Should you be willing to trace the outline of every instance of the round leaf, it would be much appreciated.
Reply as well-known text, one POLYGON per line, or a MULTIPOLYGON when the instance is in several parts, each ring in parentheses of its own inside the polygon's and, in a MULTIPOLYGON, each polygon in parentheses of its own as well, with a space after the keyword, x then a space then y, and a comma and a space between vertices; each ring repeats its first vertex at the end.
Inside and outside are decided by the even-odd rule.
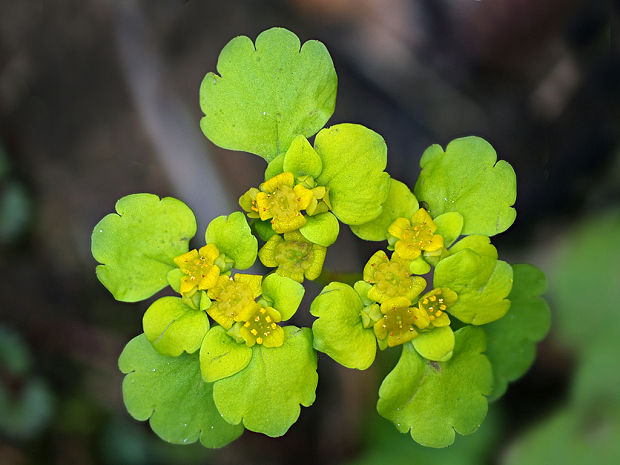
POLYGON ((510 301, 506 299, 511 289, 513 276, 511 266, 505 262, 497 260, 487 256, 482 256, 470 249, 464 249, 440 261, 436 267, 434 277, 434 288, 447 287, 454 291, 459 295, 456 303, 448 309, 448 312, 463 322, 478 325, 485 324, 498 319, 505 315, 510 306, 510 301))
POLYGON ((423 357, 428 360, 439 361, 448 361, 452 356, 455 343, 455 338, 453 330, 448 326, 433 329, 432 331, 425 333, 420 333, 417 337, 412 340, 413 345, 417 352, 423 357))
POLYGON ((234 261, 234 267, 238 269, 246 269, 252 266, 256 260, 258 249, 258 244, 257 240, 253 235, 244 214, 240 212, 235 212, 228 216, 220 216, 211 221, 206 230, 205 239, 207 243, 212 243, 216 245, 221 253, 224 253, 234 261))
POLYGON ((365 223, 351 226, 351 230, 359 237, 365 240, 374 241, 379 241, 386 240, 388 227, 399 217, 410 218, 419 207, 417 199, 405 184, 394 179, 390 179, 390 184, 388 197, 383 205, 383 209, 380 215, 372 221, 365 223))
POLYGON ((224 48, 220 54, 217 65, 219 75, 212 73, 206 75, 200 87, 200 106, 205 115, 201 120, 201 127, 206 136, 215 144, 225 148, 249 152, 260 156, 269 162, 287 150, 295 136, 299 134, 310 137, 323 127, 334 111, 337 83, 337 78, 330 55, 323 44, 314 40, 306 42, 300 50, 300 42, 296 35, 286 29, 273 28, 263 32, 257 38, 255 47, 250 38, 243 36, 232 39, 224 48))
POLYGON ((432 362, 424 360, 414 349, 411 344, 405 344, 399 361, 394 369, 385 378, 380 388, 377 409, 380 414, 394 423, 401 433, 409 432, 416 442, 429 447, 445 447, 451 445, 455 438, 455 431, 463 435, 471 434, 477 430, 486 415, 488 406, 485 396, 491 391, 493 378, 490 363, 482 353, 486 346, 484 332, 479 328, 468 326, 457 331, 453 356, 448 362, 432 362))
POLYGON ((167 285, 167 273, 176 267, 173 258, 188 251, 188 242, 196 234, 196 222, 192 211, 181 201, 168 197, 162 199, 152 194, 134 194, 121 198, 116 204, 117 214, 109 214, 96 225, 92 234, 92 255, 100 264, 96 269, 97 277, 116 299, 125 302, 134 302, 146 299, 156 293, 167 285))
POLYGON ((149 419, 150 425, 154 432, 163 439, 174 444, 188 444, 199 440, 205 447, 214 448, 222 447, 240 436, 244 428, 238 424, 230 424, 223 420, 214 403, 212 395, 213 385, 204 381, 200 374, 198 354, 183 354, 178 357, 170 357, 159 354, 152 346, 144 334, 131 340, 124 349, 119 359, 119 369, 126 375, 123 381, 123 399, 126 407, 131 416, 140 421, 149 419))
POLYGON ((385 171, 387 156, 387 148, 383 139, 379 134, 363 126, 354 124, 339 124, 322 130, 316 135, 314 148, 321 158, 323 165, 323 169, 317 181, 318 184, 329 188, 329 197, 333 212, 344 224, 357 225, 373 220, 381 214, 383 205, 389 193, 390 177, 385 171))
POLYGON ((306 224, 298 230, 308 240, 324 247, 328 247, 336 241, 339 233, 339 223, 335 216, 329 212, 325 212, 314 216, 306 216, 306 224))
POLYGON ((316 372, 316 355, 312 347, 312 335, 308 328, 284 327, 285 336, 284 345, 276 348, 265 348, 256 344, 252 349, 252 359, 246 368, 231 376, 214 382, 213 397, 216 405, 223 418, 233 424, 242 422, 247 429, 274 437, 283 435, 297 419, 300 413, 300 405, 309 406, 314 402, 318 376, 316 372))
POLYGON ((265 277, 262 283, 262 294, 271 300, 272 304, 271 306, 279 312, 283 321, 290 319, 296 313, 305 292, 303 285, 289 278, 273 273, 265 277))
POLYGON ((428 203, 431 216, 436 217, 446 212, 455 211, 463 215, 464 221, 462 235, 479 234, 490 236, 503 232, 513 223, 516 217, 516 211, 512 206, 516 199, 516 178, 513 168, 504 160, 497 162, 497 154, 491 145, 482 138, 470 136, 453 140, 448 144, 445 153, 439 145, 433 145, 425 151, 420 161, 420 165, 422 169, 414 190, 417 197, 428 203))
POLYGON ((207 315, 204 311, 196 310, 188 306, 179 297, 163 297, 154 302, 147 310, 143 317, 143 331, 155 349, 163 355, 177 356, 184 352, 193 353, 199 349, 203 339, 209 328, 209 323, 207 315))
POLYGON ((310 313, 318 318, 313 324, 312 329, 314 336, 314 347, 318 350, 325 353, 337 362, 349 368, 365 370, 373 363, 376 353, 376 339, 372 328, 364 328, 361 316, 363 304, 357 292, 348 285, 337 282, 333 282, 324 288, 311 304, 310 313))
POLYGON ((497 260, 498 256, 497 250, 490 242, 490 238, 486 236, 476 235, 471 235, 463 238, 450 248, 450 253, 453 254, 465 249, 471 249, 479 255, 492 258, 497 260))
POLYGON ((200 366, 203 378, 210 383, 226 377, 236 374, 247 366, 252 356, 252 349, 245 344, 240 344, 228 335, 225 329, 220 326, 215 326, 208 332, 204 338, 200 352, 200 366))

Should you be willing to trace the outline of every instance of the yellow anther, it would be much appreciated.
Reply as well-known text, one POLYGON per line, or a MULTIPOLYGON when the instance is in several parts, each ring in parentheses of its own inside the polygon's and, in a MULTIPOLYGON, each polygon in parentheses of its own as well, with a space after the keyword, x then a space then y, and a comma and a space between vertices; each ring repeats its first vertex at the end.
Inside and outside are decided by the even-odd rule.
MULTIPOLYGON (((244 324, 245 327, 249 327, 250 326, 250 322, 249 321, 244 324)), ((231 313, 230 315, 232 316, 233 314, 231 313)))
POLYGON ((423 299, 423 303, 424 305, 428 304, 429 300, 427 299, 423 299))
POLYGON ((266 309, 264 307, 262 308, 261 308, 259 312, 262 314, 265 314, 266 313, 266 309))
POLYGON ((253 328, 254 329, 252 329, 249 331, 253 334, 252 335, 256 336, 258 334, 257 330, 253 328))
POLYGON ((434 302, 437 299, 435 295, 433 295, 429 297, 429 300, 434 302))
POLYGON ((265 320, 268 324, 269 323, 272 321, 270 316, 268 314, 265 318, 265 320))
POLYGON ((439 309, 436 313, 437 318, 438 317, 442 315, 444 313, 440 310, 439 309))
POLYGON ((261 344, 262 344, 263 340, 261 337, 257 337, 256 339, 256 343, 261 344))
POLYGON ((443 305, 443 304, 439 306, 440 310, 446 310, 447 306, 446 308, 446 305, 443 305))
POLYGON ((431 315, 430 314, 429 318, 432 322, 435 318, 435 316, 431 315))

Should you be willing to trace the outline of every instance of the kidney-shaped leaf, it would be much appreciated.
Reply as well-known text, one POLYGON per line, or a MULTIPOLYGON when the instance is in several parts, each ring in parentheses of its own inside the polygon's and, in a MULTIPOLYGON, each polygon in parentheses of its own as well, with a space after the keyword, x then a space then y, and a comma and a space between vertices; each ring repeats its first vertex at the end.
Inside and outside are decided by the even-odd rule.
POLYGON ((418 199, 427 202, 430 208, 429 213, 434 217, 446 212, 455 211, 461 214, 464 219, 462 235, 479 234, 490 236, 503 232, 513 223, 516 217, 516 211, 512 206, 516 199, 516 178, 513 168, 504 160, 497 162, 497 154, 491 145, 482 138, 470 136, 453 140, 448 144, 445 153, 440 145, 431 145, 424 153, 420 161, 420 165, 422 169, 414 190, 418 199))
POLYGON ((181 201, 168 197, 162 199, 152 194, 134 194, 121 198, 116 204, 116 213, 108 214, 95 227, 92 234, 92 255, 100 264, 96 269, 97 277, 116 299, 125 302, 133 302, 146 299, 167 285, 167 273, 176 267, 173 258, 188 251, 188 242, 196 234, 196 220, 191 210, 181 201))
POLYGON ((482 353, 486 345, 484 332, 479 328, 468 326, 455 332, 455 345, 452 358, 445 362, 430 362, 423 359, 415 350, 411 344, 404 344, 401 357, 395 368, 387 375, 380 388, 377 409, 380 414, 394 423, 399 431, 403 433, 409 432, 415 441, 428 447, 446 447, 453 443, 455 438, 455 431, 463 435, 471 434, 477 430, 486 415, 488 407, 486 397, 492 389, 492 373, 489 361, 482 353))
POLYGON ((224 421, 216 408, 212 396, 212 385, 201 378, 198 354, 184 354, 178 357, 170 357, 159 354, 143 334, 131 340, 124 349, 119 359, 119 369, 126 375, 123 381, 123 399, 129 413, 138 420, 143 421, 149 419, 150 425, 154 432, 163 439, 174 444, 188 444, 199 440, 205 447, 214 448, 222 447, 240 436, 244 430, 240 424, 233 425, 224 421))
POLYGON ((258 245, 256 237, 253 235, 244 214, 240 212, 234 212, 228 216, 220 216, 211 221, 207 228, 205 235, 206 242, 215 244, 220 252, 225 254, 234 261, 234 268, 241 269, 246 269, 252 266, 256 260, 258 245))
POLYGON ((286 152, 292 141, 299 134, 310 137, 323 127, 334 111, 337 83, 337 78, 330 55, 322 43, 314 40, 308 41, 300 49, 300 42, 297 36, 286 29, 272 28, 261 33, 256 40, 256 46, 246 35, 233 38, 220 53, 217 65, 218 74, 208 73, 200 86, 200 106, 205 115, 201 121, 201 127, 207 138, 221 147, 253 153, 269 161, 286 152))

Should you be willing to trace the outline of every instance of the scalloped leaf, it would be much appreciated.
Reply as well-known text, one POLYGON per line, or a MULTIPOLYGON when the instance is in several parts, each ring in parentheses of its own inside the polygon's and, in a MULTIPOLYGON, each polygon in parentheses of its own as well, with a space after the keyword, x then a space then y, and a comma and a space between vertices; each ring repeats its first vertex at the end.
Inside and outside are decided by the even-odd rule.
POLYGON ((142 319, 144 333, 157 351, 164 355, 177 356, 184 352, 193 353, 200 348, 202 341, 210 326, 207 314, 203 311, 194 309, 186 305, 180 297, 163 297, 154 302, 146 311, 142 319))
POLYGON ((328 247, 336 241, 339 233, 339 222, 333 214, 329 212, 325 212, 314 216, 306 216, 306 224, 299 229, 300 233, 308 240, 324 247, 328 247))
POLYGON ((388 236, 387 229, 399 217, 409 218, 418 210, 419 206, 418 202, 415 196, 405 184, 392 178, 391 177, 388 196, 383 206, 383 210, 379 216, 370 222, 351 226, 351 230, 359 237, 365 240, 374 241, 379 241, 386 240, 388 236))
POLYGON ((222 447, 239 437, 243 431, 243 426, 230 424, 223 420, 215 406, 212 395, 213 385, 201 379, 198 354, 183 354, 178 357, 170 357, 159 354, 152 346, 144 334, 132 339, 125 347, 119 358, 119 370, 126 375, 123 381, 123 399, 126 407, 131 416, 140 421, 148 420, 153 431, 164 440, 176 444, 189 444, 199 440, 205 447, 212 448, 222 447))
POLYGON ((498 259, 498 254, 497 249, 492 245, 488 236, 476 235, 465 236, 450 248, 450 253, 453 254, 465 249, 470 249, 482 256, 489 257, 493 259, 498 259))
POLYGON ((200 106, 205 115, 200 122, 202 132, 214 143, 224 148, 249 152, 260 156, 269 162, 287 150, 295 137, 300 134, 310 137, 323 127, 334 111, 337 86, 337 78, 330 55, 322 43, 314 40, 308 41, 300 49, 300 41, 294 33, 282 28, 272 28, 263 32, 257 37, 255 46, 251 39, 245 36, 236 37, 227 44, 219 55, 216 73, 207 73, 200 87, 200 106))
POLYGON ((387 149, 384 139, 377 133, 361 125, 345 123, 332 126, 322 130, 316 135, 314 148, 321 158, 323 166, 321 174, 317 179, 317 184, 329 187, 329 197, 333 212, 344 224, 355 225, 365 223, 374 219, 381 214, 383 204, 387 198, 390 186, 390 176, 384 171, 387 161, 387 149))
POLYGON ((202 375, 205 380, 209 382, 213 382, 233 375, 244 369, 248 364, 252 357, 252 349, 243 343, 239 343, 229 336, 226 330, 220 326, 214 326, 206 335, 203 340, 200 352, 200 366, 202 375))
POLYGON ((279 312, 283 321, 287 321, 296 313, 305 292, 303 285, 289 278, 280 275, 276 273, 272 273, 263 279, 262 284, 262 292, 263 296, 268 298, 271 302, 271 306, 279 312))
POLYGON ((251 361, 246 368, 229 377, 214 382, 213 397, 216 405, 223 418, 234 424, 242 422, 247 429, 274 437, 282 436, 298 418, 300 413, 300 405, 309 406, 315 401, 315 392, 318 381, 316 355, 312 347, 312 334, 308 328, 297 328, 293 326, 284 327, 285 336, 284 345, 276 348, 265 348, 256 344, 252 349, 253 353, 251 361))
POLYGON ((401 433, 409 432, 415 441, 428 447, 446 447, 453 443, 455 438, 455 431, 463 435, 471 434, 476 431, 486 416, 488 405, 485 396, 491 392, 493 376, 490 363, 482 353, 486 345, 484 332, 479 328, 468 326, 455 332, 455 345, 452 358, 445 362, 430 362, 425 360, 416 352, 411 344, 405 344, 399 361, 394 369, 387 375, 380 388, 377 409, 380 414, 393 422, 401 433))
POLYGON ((112 294, 118 301, 133 302, 147 299, 167 285, 167 273, 176 267, 173 258, 187 252, 189 240, 196 234, 196 221, 193 213, 182 201, 169 197, 161 199, 154 194, 132 194, 119 199, 115 207, 117 213, 108 214, 94 227, 91 246, 93 257, 101 264, 96 267, 96 273, 99 280, 112 294))
POLYGON ((494 400, 503 395, 507 388, 508 383, 520 378, 529 368, 535 359, 536 351, 536 343, 543 339, 549 331, 551 318, 548 304, 541 296, 546 290, 547 286, 545 277, 541 270, 532 265, 525 264, 513 265, 514 282, 511 292, 508 297, 511 301, 510 309, 504 317, 483 327, 487 336, 487 349, 486 354, 493 366, 494 380, 494 388, 489 400, 494 400))
POLYGON ((430 216, 435 217, 445 212, 456 211, 464 217, 463 235, 478 234, 492 236, 507 230, 516 218, 516 211, 512 207, 516 199, 516 178, 514 170, 508 162, 501 160, 497 162, 497 154, 491 145, 482 138, 471 136, 452 140, 444 152, 441 146, 433 145, 426 149, 419 163, 422 169, 414 190, 416 197, 428 203, 430 216))
POLYGON ((212 220, 206 229, 205 238, 206 242, 215 244, 218 248, 220 252, 225 254, 234 261, 234 268, 241 269, 246 269, 251 267, 256 260, 258 249, 258 244, 257 240, 252 233, 244 214, 240 212, 234 212, 228 216, 220 216, 212 220))
POLYGON ((512 268, 508 263, 486 256, 482 256, 470 249, 464 249, 440 261, 435 268, 434 281, 434 288, 447 287, 458 293, 458 301, 447 311, 463 322, 478 325, 485 324, 496 320, 504 316, 510 307, 510 301, 507 297, 511 290, 513 277, 512 268))
MULTIPOLYGON (((310 313, 318 318, 313 324, 312 329, 314 336, 314 347, 321 352, 325 353, 337 362, 349 368, 365 370, 372 364, 375 358, 377 345, 375 336, 372 328, 363 328, 361 313, 364 306, 357 292, 348 285, 337 282, 332 282, 316 297, 311 305, 310 313)), ((356 288, 363 286, 356 283, 356 288)))

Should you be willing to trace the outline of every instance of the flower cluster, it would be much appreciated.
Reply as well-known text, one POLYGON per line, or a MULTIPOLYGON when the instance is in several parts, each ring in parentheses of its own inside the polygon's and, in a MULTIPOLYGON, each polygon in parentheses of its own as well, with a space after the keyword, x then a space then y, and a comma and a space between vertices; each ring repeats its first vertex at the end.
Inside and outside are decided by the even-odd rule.
POLYGON ((153 431, 170 442, 184 444, 200 440, 206 447, 222 447, 247 429, 271 436, 282 436, 299 417, 300 407, 313 404, 317 385, 317 350, 350 368, 366 369, 374 362, 376 351, 399 347, 401 359, 379 388, 378 412, 422 444, 443 448, 454 440, 454 432, 472 433, 486 414, 485 396, 501 396, 501 386, 523 374, 510 372, 515 360, 504 361, 505 354, 532 353, 521 346, 536 339, 525 336, 504 338, 515 350, 494 350, 492 345, 510 331, 502 318, 511 307, 512 295, 522 299, 533 272, 501 261, 489 238, 507 229, 514 222, 515 176, 510 165, 499 160, 489 143, 474 136, 453 140, 445 149, 434 144, 420 158, 421 174, 413 190, 386 173, 387 147, 381 135, 357 123, 324 127, 334 110, 337 77, 324 45, 313 40, 302 46, 295 34, 276 27, 260 34, 255 43, 246 37, 233 38, 219 57, 218 74, 208 73, 200 88, 201 128, 210 140, 221 147, 257 154, 267 162, 263 183, 246 191, 239 199, 240 211, 211 220, 200 248, 189 249, 197 228, 193 212, 179 200, 147 194, 132 194, 117 201, 116 212, 105 216, 93 229, 92 248, 98 280, 120 301, 136 302, 148 299, 169 285, 174 293, 151 302, 142 319, 144 333, 128 343, 118 362, 125 377, 122 394, 129 413, 140 420, 150 419, 153 431), (355 285, 329 282, 309 306, 314 319, 311 329, 289 325, 304 298, 303 280, 321 280, 327 250, 338 238, 341 222, 362 240, 386 243, 370 257, 355 285), (274 271, 266 274, 243 273, 258 261, 274 271))

